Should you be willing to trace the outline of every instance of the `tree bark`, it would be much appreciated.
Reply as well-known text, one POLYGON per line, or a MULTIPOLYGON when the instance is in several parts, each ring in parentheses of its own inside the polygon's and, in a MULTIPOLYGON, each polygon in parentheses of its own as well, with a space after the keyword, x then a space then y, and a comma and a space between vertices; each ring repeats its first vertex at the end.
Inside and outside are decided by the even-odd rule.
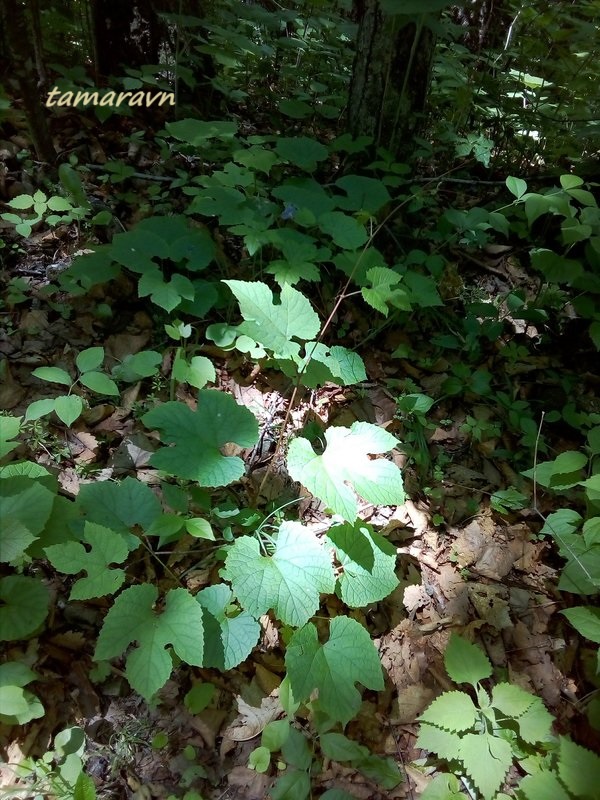
POLYGON ((421 15, 417 18, 400 15, 384 15, 378 0, 354 0, 354 9, 359 26, 348 105, 348 127, 353 136, 368 135, 374 138, 376 145, 385 147, 396 156, 407 156, 413 148, 413 140, 420 123, 430 85, 432 61, 436 42, 435 36, 428 24, 432 15, 421 15))
POLYGON ((34 149, 38 159, 53 164, 56 158, 56 153, 48 125, 47 110, 37 88, 36 67, 33 55, 34 49, 23 6, 18 0, 4 0, 4 25, 10 53, 12 70, 19 87, 34 149))

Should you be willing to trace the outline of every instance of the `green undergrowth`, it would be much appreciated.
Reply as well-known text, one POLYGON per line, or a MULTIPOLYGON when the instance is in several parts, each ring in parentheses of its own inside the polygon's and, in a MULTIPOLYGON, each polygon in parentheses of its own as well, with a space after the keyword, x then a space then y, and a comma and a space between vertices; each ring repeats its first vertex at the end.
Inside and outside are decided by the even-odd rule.
MULTIPOLYGON (((389 790, 402 779, 399 767, 343 734, 360 709, 363 690, 383 691, 384 676, 375 644, 352 613, 387 598, 399 585, 396 550, 376 528, 360 519, 362 505, 398 506, 406 499, 403 477, 391 454, 402 449, 424 490, 448 464, 427 460, 434 405, 470 404, 464 432, 476 443, 495 442, 489 455, 511 462, 517 485, 495 492, 490 505, 501 516, 526 505, 533 486, 555 496, 559 508, 541 521, 539 536, 550 540, 563 565, 558 590, 584 598, 562 613, 587 642, 600 643, 600 615, 594 604, 600 588, 600 411, 570 398, 552 408, 513 395, 511 369, 535 358, 527 343, 510 331, 515 322, 536 327, 536 345, 544 351, 573 314, 579 318, 590 354, 600 349, 600 213, 593 195, 580 179, 566 174, 544 192, 531 192, 520 178, 507 178, 505 197, 491 208, 442 208, 434 186, 412 183, 408 169, 381 150, 364 174, 334 173, 331 163, 362 150, 346 135, 327 145, 306 136, 240 136, 235 122, 185 120, 168 123, 162 135, 170 147, 214 165, 202 175, 180 177, 168 196, 177 213, 154 214, 73 263, 59 278, 60 289, 74 297, 127 280, 158 321, 153 346, 110 365, 102 345, 81 350, 70 364, 57 363, 34 369, 33 376, 48 385, 49 397, 32 402, 21 417, 1 417, 0 476, 4 527, 0 587, 0 639, 10 642, 42 637, 53 602, 40 565, 62 576, 69 601, 100 603, 106 611, 91 652, 97 682, 119 665, 133 690, 152 703, 175 669, 203 667, 227 672, 242 663, 259 643, 261 616, 269 614, 281 634, 286 674, 279 688, 282 719, 267 726, 249 764, 277 776, 271 797, 306 799, 325 758, 347 763, 389 790), (75 500, 59 492, 56 471, 13 455, 34 424, 85 426, 86 412, 103 398, 119 398, 129 385, 163 378, 167 386, 146 398, 137 422, 161 441, 148 461, 158 478, 157 492, 136 478, 83 482, 75 500), (360 391, 368 376, 362 356, 367 343, 391 329, 407 333, 391 357, 426 369, 442 359, 447 366, 435 397, 408 380, 388 383, 396 394, 403 439, 369 421, 290 432, 290 411, 300 392, 332 384, 360 391), (266 423, 217 388, 214 349, 246 366, 286 377, 288 410, 270 466, 283 459, 289 477, 321 501, 326 530, 318 534, 300 519, 288 495, 276 498, 268 508, 244 488, 245 453, 259 444, 266 423), (492 297, 475 296, 462 284, 457 299, 448 288, 453 247, 469 253, 500 241, 525 246, 538 291, 515 288, 492 297), (186 535, 196 538, 198 563, 210 571, 210 584, 194 594, 168 560, 186 535), (555 455, 551 437, 538 425, 543 410, 546 426, 566 426, 582 447, 555 455), (156 581, 141 580, 135 566, 146 556, 156 565, 156 581), (366 316, 370 323, 351 338, 344 314, 351 320, 366 316), (425 353, 410 344, 420 326, 429 335, 425 353), (517 442, 513 453, 496 444, 501 429, 517 442), (340 613, 331 619, 324 611, 324 600, 336 596, 340 613), (182 385, 195 395, 195 409, 175 397, 182 385), (539 236, 539 221, 555 224, 554 239, 539 236), (492 373, 487 365, 491 352, 504 369, 492 373)), ((421 717, 419 742, 443 772, 427 789, 427 798, 476 797, 590 797, 600 778, 599 758, 565 739, 551 736, 552 719, 539 699, 508 683, 491 681, 491 666, 477 648, 454 636, 445 654, 449 678, 472 689, 443 693, 421 717), (590 764, 585 776, 577 776, 576 760, 590 764)), ((22 725, 45 714, 34 690, 36 673, 21 662, 0 664, 3 722, 22 725)), ((40 780, 64 782, 65 796, 92 797, 78 746, 29 768, 40 780)), ((569 376, 554 376, 566 397, 574 387, 569 376)), ((348 794, 333 789, 322 797, 341 799, 348 794)), ((29 210, 29 198, 12 210, 29 210)))

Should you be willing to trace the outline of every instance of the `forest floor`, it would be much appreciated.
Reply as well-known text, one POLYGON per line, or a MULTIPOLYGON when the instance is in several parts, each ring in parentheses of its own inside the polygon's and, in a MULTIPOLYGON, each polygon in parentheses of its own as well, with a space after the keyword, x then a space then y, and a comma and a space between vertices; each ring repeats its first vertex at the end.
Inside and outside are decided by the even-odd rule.
MULTIPOLYGON (((557 720, 557 730, 596 750, 599 738, 587 723, 582 702, 589 688, 584 661, 590 656, 559 612, 565 602, 556 588, 560 563, 549 540, 539 535, 545 516, 557 508, 555 496, 539 492, 536 507, 500 512, 490 503, 493 493, 522 483, 511 459, 497 458, 497 448, 512 452, 520 446, 516 435, 488 427, 488 435, 478 436, 473 422, 493 424, 489 408, 469 392, 438 402, 423 420, 398 413, 399 386, 439 397, 441 385, 462 353, 430 361, 428 322, 410 332, 411 359, 392 357, 407 342, 408 332, 391 327, 370 339, 371 321, 350 300, 335 322, 348 333, 338 343, 358 348, 366 364, 368 383, 344 389, 330 385, 303 393, 289 421, 289 434, 311 420, 320 426, 366 421, 383 426, 408 445, 393 456, 403 471, 408 500, 398 508, 363 504, 359 513, 397 548, 399 588, 382 602, 351 612, 373 637, 387 676, 385 692, 365 692, 360 715, 348 725, 347 734, 399 763, 406 778, 395 790, 383 791, 355 770, 327 760, 314 784, 317 789, 344 788, 357 798, 417 798, 429 779, 411 763, 423 755, 415 746, 418 716, 439 693, 451 687, 442 659, 452 629, 484 644, 489 660, 507 679, 540 696, 557 720)), ((54 612, 40 638, 8 647, 12 659, 36 651, 37 690, 46 714, 22 729, 0 727, 0 743, 6 761, 17 762, 26 754, 43 755, 57 731, 72 723, 84 727, 87 737, 87 768, 102 798, 164 799, 193 788, 206 798, 261 800, 273 777, 247 768, 263 724, 273 718, 272 697, 285 671, 278 631, 268 615, 263 618, 261 642, 245 662, 225 675, 209 669, 193 669, 192 675, 217 687, 212 707, 192 715, 180 700, 189 687, 190 668, 176 669, 154 705, 148 705, 132 692, 118 668, 102 683, 90 680, 92 645, 108 604, 104 601, 69 602, 66 581, 47 564, 38 564, 52 590, 54 612), (154 738, 159 730, 167 735, 160 747, 154 738)), ((73 299, 59 293, 43 294, 55 265, 68 264, 75 251, 88 246, 74 224, 50 231, 40 230, 21 243, 17 257, 8 259, 4 277, 22 277, 28 284, 28 298, 5 313, 0 352, 5 359, 0 408, 22 416, 31 402, 51 396, 48 386, 30 376, 35 366, 59 363, 68 369, 79 350, 102 345, 109 364, 156 343, 157 333, 148 304, 139 301, 128 281, 96 287, 89 295, 73 299), (112 307, 110 322, 99 320, 96 310, 100 302, 112 307)), ((98 403, 69 429, 57 426, 23 444, 16 456, 32 458, 57 474, 63 496, 75 497, 83 483, 132 476, 154 488, 160 481, 148 461, 157 444, 139 422, 139 409, 165 392, 147 381, 131 385, 118 401, 98 403)), ((260 446, 241 453, 248 468, 237 497, 256 497, 263 507, 277 497, 298 498, 302 521, 317 531, 326 528, 323 506, 289 479, 279 459, 264 477, 287 407, 290 387, 280 374, 266 370, 250 373, 243 359, 212 351, 217 370, 217 386, 254 412, 261 424, 260 446)), ((532 345, 510 373, 491 345, 482 363, 493 376, 499 373, 515 401, 562 391, 555 375, 575 375, 581 396, 596 397, 598 379, 588 344, 560 334, 540 351, 532 345)), ((482 256, 484 264, 463 263, 458 288, 491 297, 530 281, 515 257, 482 256)), ((185 535, 165 562, 193 592, 211 583, 214 568, 198 564, 194 538, 185 535)), ((154 559, 139 560, 137 577, 165 585, 165 571, 154 559)), ((553 437, 554 452, 579 448, 580 439, 564 427, 553 437)), ((519 344, 534 343, 538 331, 524 324, 513 332, 519 344)), ((194 393, 180 386, 177 398, 193 407, 194 393)), ((331 597, 322 613, 335 617, 339 601, 331 597)), ((0 791, 14 780, 8 769, 0 772, 0 791)))

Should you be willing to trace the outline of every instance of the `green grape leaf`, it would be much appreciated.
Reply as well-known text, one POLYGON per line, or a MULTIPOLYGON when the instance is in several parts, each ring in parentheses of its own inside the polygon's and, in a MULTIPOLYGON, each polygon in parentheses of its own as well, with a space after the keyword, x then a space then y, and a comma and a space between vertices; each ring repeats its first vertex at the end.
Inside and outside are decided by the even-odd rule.
POLYGON ((590 800, 597 797, 600 784, 600 756, 561 735, 559 747, 558 770, 560 779, 572 795, 590 800))
POLYGON ((350 251, 354 251, 365 244, 369 237, 365 227, 358 222, 355 218, 338 211, 332 211, 321 215, 318 220, 319 228, 326 234, 331 237, 332 241, 341 249, 350 251))
POLYGON ((87 572, 87 577, 79 579, 73 586, 70 595, 70 600, 85 600, 115 593, 120 587, 125 579, 125 572, 121 569, 110 569, 109 565, 114 563, 121 564, 127 557, 129 549, 122 536, 107 528, 92 522, 85 522, 82 540, 90 549, 80 542, 66 542, 45 547, 45 552, 49 560, 57 570, 69 575, 74 575, 82 571, 87 572))
MULTIPOLYGON (((160 502, 148 486, 130 476, 119 483, 108 481, 100 481, 82 486, 78 496, 78 504, 87 519, 119 533, 128 534, 129 529, 135 526, 139 526, 146 531, 161 514, 160 502)), ((134 535, 126 535, 126 540, 132 549, 139 541, 134 535)))
POLYGON ((437 726, 451 732, 460 732, 469 730, 473 727, 478 716, 478 711, 470 697, 465 693, 458 691, 450 691, 444 693, 434 700, 423 713, 419 719, 437 726))
POLYGON ((226 580, 230 581, 234 593, 243 607, 256 618, 272 608, 278 618, 286 624, 298 627, 304 625, 317 610, 319 605, 319 593, 331 593, 336 585, 330 556, 314 533, 298 522, 286 521, 280 527, 273 554, 269 556, 261 555, 259 542, 255 537, 247 536, 238 538, 228 552, 221 575, 226 580))
POLYGON ((387 317, 389 312, 389 305, 404 310, 411 310, 411 304, 405 290, 399 287, 403 277, 387 267, 373 267, 367 271, 366 276, 372 286, 362 288, 361 292, 364 300, 373 308, 387 317))
POLYGON ((79 382, 87 388, 99 394, 111 396, 118 396, 120 393, 118 387, 115 382, 103 373, 94 371, 83 373, 79 378, 79 382))
POLYGON ((23 639, 35 632, 38 627, 43 623, 48 613, 49 597, 49 592, 46 586, 39 580, 34 578, 12 575, 0 579, 0 641, 9 641, 23 639))
POLYGON ((384 687, 382 670, 378 654, 368 633, 359 623, 345 616, 338 616, 330 621, 329 641, 320 645, 316 627, 311 622, 294 633, 289 642, 285 657, 287 673, 295 700, 302 702, 307 700, 315 689, 319 691, 319 704, 328 716, 345 724, 357 713, 361 702, 361 696, 355 685, 358 681, 367 688, 380 691, 384 687))
POLYGON ((449 677, 456 683, 469 683, 474 686, 483 679, 492 676, 492 667, 487 657, 480 648, 453 633, 451 636, 444 655, 444 663, 449 677))
POLYGON ((188 591, 182 588, 172 589, 167 593, 163 613, 157 614, 153 609, 158 597, 158 590, 149 583, 130 587, 120 594, 107 614, 98 638, 94 657, 96 661, 108 660, 121 656, 130 645, 137 641, 139 646, 130 652, 127 658, 125 674, 132 688, 148 701, 166 682, 172 670, 172 659, 166 648, 170 645, 183 662, 195 666, 201 666, 203 655, 203 622, 202 608, 188 591))
POLYGON ((499 683, 493 687, 491 704, 495 708, 502 712, 503 715, 514 719, 519 717, 525 713, 534 703, 536 698, 517 685, 506 683, 499 683))
POLYGON ((320 322, 308 299, 289 284, 285 284, 281 291, 279 304, 274 303, 272 290, 263 282, 247 282, 235 280, 224 280, 238 300, 244 321, 238 327, 239 332, 248 336, 268 350, 272 351, 275 357, 295 359, 298 355, 300 345, 292 339, 313 340, 320 328, 320 322))
POLYGON ((104 361, 104 347, 91 347, 80 352, 77 356, 75 362, 77 367, 80 372, 87 372, 91 370, 96 370, 104 361))
POLYGON ((435 754, 441 758, 448 761, 458 759, 461 740, 457 734, 440 728, 435 725, 422 722, 420 725, 416 746, 435 754))
POLYGON ((216 668, 225 671, 233 668, 246 659, 257 642, 260 634, 260 626, 251 614, 246 611, 239 612, 238 608, 233 605, 233 594, 227 585, 217 584, 201 590, 196 597, 204 612, 204 666, 216 668))
POLYGON ((506 774, 512 763, 512 750, 509 742, 489 734, 476 734, 468 733, 461 740, 459 756, 463 763, 466 770, 480 791, 484 800, 492 800, 504 780, 506 774))
POLYGON ((201 486, 214 487, 227 485, 240 478, 244 473, 245 465, 240 457, 222 455, 221 448, 227 443, 232 442, 243 447, 252 447, 258 440, 258 422, 249 410, 238 405, 232 396, 217 390, 199 390, 198 403, 195 413, 181 402, 168 402, 144 415, 142 419, 146 426, 160 430, 164 442, 173 443, 175 447, 163 448, 154 453, 150 461, 153 466, 175 476, 197 481, 201 486))
POLYGON ((358 506, 355 493, 367 501, 379 505, 403 504, 405 498, 400 470, 395 464, 384 459, 370 460, 369 454, 381 454, 394 448, 398 443, 395 437, 376 425, 364 422, 355 422, 349 429, 344 427, 331 427, 325 432, 326 448, 322 455, 316 454, 308 440, 300 437, 293 440, 289 446, 287 462, 288 471, 293 480, 300 482, 313 494, 323 500, 332 511, 351 523, 358 517, 358 506))
POLYGON ((342 565, 342 571, 337 583, 337 591, 344 603, 352 608, 359 608, 378 601, 388 596, 400 584, 395 572, 396 564, 396 549, 370 527, 361 523, 336 525, 329 529, 327 537, 335 551, 337 561, 342 565))
POLYGON ((565 789, 556 775, 552 772, 546 771, 542 771, 533 774, 527 775, 521 780, 518 787, 520 793, 522 792, 526 800, 560 800, 571 800, 571 796, 565 789))
POLYGON ((303 136, 298 136, 294 137, 277 137, 275 148, 280 157, 308 172, 312 172, 316 169, 318 162, 325 160, 329 154, 327 148, 322 144, 310 138, 303 136))
POLYGON ((83 410, 83 402, 81 398, 76 395, 60 396, 54 399, 54 411, 61 421, 68 427, 80 416, 83 410))
POLYGON ((334 184, 346 192, 347 197, 337 199, 338 207, 352 212, 365 211, 375 215, 384 205, 391 201, 391 197, 385 185, 382 181, 372 178, 350 174, 338 179, 334 184))
POLYGON ((591 607, 580 606, 564 610, 560 612, 567 618, 570 623, 578 632, 582 636, 595 643, 600 644, 600 609, 591 607))
MULTIPOLYGON (((0 460, 18 446, 19 442, 9 441, 14 438, 19 434, 22 417, 5 416, 0 416, 0 460)), ((53 402, 52 407, 53 410, 53 402)))

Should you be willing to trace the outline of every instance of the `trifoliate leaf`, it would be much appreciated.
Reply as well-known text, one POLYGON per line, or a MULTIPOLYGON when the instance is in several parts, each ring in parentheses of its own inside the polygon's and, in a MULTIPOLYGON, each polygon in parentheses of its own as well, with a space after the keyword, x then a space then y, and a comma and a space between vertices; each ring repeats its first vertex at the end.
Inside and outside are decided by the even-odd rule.
POLYGON ((49 597, 49 592, 46 586, 39 580, 34 578, 12 575, 0 579, 0 641, 11 641, 25 638, 34 632, 44 621, 48 613, 49 597))
POLYGON ((440 728, 435 725, 422 722, 419 729, 419 733, 416 746, 435 754, 441 758, 448 761, 454 760, 458 758, 461 739, 457 734, 440 728))
POLYGON ((561 735, 559 748, 558 769, 559 777, 571 794, 578 798, 584 798, 590 800, 597 797, 600 784, 600 756, 561 735))
POLYGON ((444 655, 444 663, 449 677, 456 683, 469 683, 474 686, 483 679, 491 676, 492 668, 488 658, 479 647, 452 633, 444 655))
POLYGON ((396 563, 396 549, 367 525, 358 523, 354 524, 336 525, 329 529, 327 537, 334 548, 337 558, 343 568, 337 584, 337 591, 345 604, 353 608, 363 607, 387 597, 400 584, 395 573, 396 563))
POLYGON ((260 626, 251 614, 246 611, 240 612, 238 606, 232 606, 233 594, 225 584, 217 584, 204 589, 195 596, 204 611, 204 666, 217 668, 223 671, 232 669, 246 659, 257 642, 260 634, 260 626))
POLYGON ((294 633, 289 642, 285 658, 287 672, 295 700, 302 702, 307 700, 315 689, 319 691, 319 704, 330 717, 345 724, 357 713, 360 706, 361 696, 355 685, 356 681, 373 690, 382 690, 384 685, 381 665, 378 654, 368 633, 359 623, 345 616, 339 616, 331 620, 329 640, 324 644, 320 644, 316 627, 310 623, 294 633))
POLYGON ((421 715, 420 720, 430 723, 451 732, 459 732, 466 731, 472 728, 478 716, 477 709, 470 697, 465 693, 458 691, 449 691, 436 698, 421 715))
POLYGON ((195 413, 181 402, 168 402, 144 415, 143 422, 148 427, 160 430, 164 443, 174 443, 174 447, 160 449, 152 457, 149 463, 171 475, 196 481, 202 486, 224 486, 240 478, 244 472, 244 462, 238 456, 223 456, 220 449, 227 443, 232 442, 243 447, 250 447, 258 441, 258 422, 249 410, 238 405, 232 396, 216 390, 200 390, 198 394, 198 405, 195 413))
POLYGON ((110 564, 123 562, 127 557, 129 550, 122 536, 107 528, 91 522, 85 522, 82 540, 90 548, 89 550, 80 542, 67 542, 50 546, 45 549, 46 554, 55 568, 64 574, 74 575, 82 571, 87 572, 87 577, 79 579, 74 585, 70 594, 70 600, 85 600, 115 593, 121 586, 125 578, 125 572, 121 569, 110 569, 110 564))
POLYGON ((331 593, 336 585, 330 556, 314 533, 298 522, 288 521, 280 526, 273 554, 268 556, 261 554, 259 542, 255 537, 247 536, 238 538, 229 551, 221 574, 223 578, 231 582, 234 593, 243 607, 256 618, 272 608, 278 618, 286 624, 299 627, 305 624, 318 609, 320 593, 331 593))
POLYGON ((188 591, 182 588, 173 589, 167 593, 163 612, 157 615, 153 608, 158 597, 158 590, 150 584, 141 584, 127 589, 119 595, 106 616, 98 638, 94 658, 98 661, 111 659, 122 655, 131 643, 137 642, 139 646, 128 655, 125 674, 131 686, 148 701, 164 684, 172 671, 172 659, 166 648, 171 645, 176 654, 187 664, 201 667, 203 655, 203 629, 202 608, 188 591))
POLYGON ((355 492, 364 499, 377 505, 389 505, 402 504, 405 498, 400 470, 395 464, 384 459, 370 460, 369 453, 378 454, 389 451, 398 444, 396 438, 376 425, 364 422, 355 422, 349 429, 344 427, 330 427, 325 433, 327 447, 322 455, 317 455, 308 440, 300 437, 293 440, 289 447, 287 464, 290 477, 303 485, 313 494, 323 500, 332 511, 350 522, 354 522, 358 515, 358 508, 355 492))
POLYGON ((506 683, 500 683, 493 687, 491 704, 495 708, 502 712, 502 714, 513 719, 519 717, 527 711, 532 705, 536 698, 517 685, 506 683))
POLYGON ((293 339, 313 340, 321 328, 319 318, 306 297, 287 283, 282 287, 279 304, 274 303, 272 290, 263 282, 247 282, 235 280, 226 280, 225 282, 238 300, 244 321, 238 327, 239 332, 245 334, 268 350, 272 351, 275 357, 284 358, 295 358, 299 351, 299 345, 293 339))
POLYGON ((509 742, 505 740, 486 733, 480 734, 469 733, 462 737, 459 755, 467 772, 480 791, 484 800, 492 800, 504 780, 506 774, 512 763, 512 751, 509 742))

